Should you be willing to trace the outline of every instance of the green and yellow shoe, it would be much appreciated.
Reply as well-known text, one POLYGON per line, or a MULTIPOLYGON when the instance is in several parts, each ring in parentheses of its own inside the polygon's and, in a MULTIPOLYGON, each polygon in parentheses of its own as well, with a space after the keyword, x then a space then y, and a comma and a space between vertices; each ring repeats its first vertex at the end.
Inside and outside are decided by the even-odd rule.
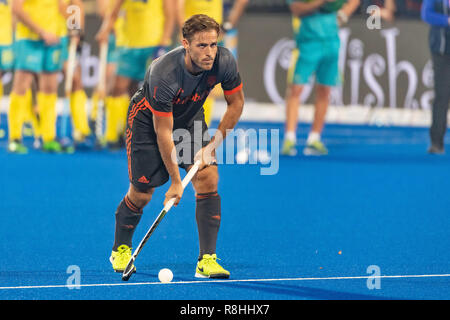
POLYGON ((327 155, 328 153, 328 151, 324 144, 319 140, 315 141, 313 143, 307 144, 303 151, 303 154, 308 156, 311 155, 317 155, 315 156, 323 155, 327 155))
POLYGON ((50 153, 60 153, 64 150, 63 149, 61 145, 58 141, 54 140, 52 141, 48 141, 43 143, 42 147, 42 151, 50 153))
POLYGON ((282 155, 292 156, 296 156, 297 154, 296 143, 293 141, 286 139, 285 141, 284 139, 283 146, 281 152, 282 155))
POLYGON ((28 152, 28 148, 22 143, 19 141, 15 140, 8 143, 8 152, 18 154, 27 154, 28 152))
POLYGON ((201 260, 197 264, 195 277, 200 278, 229 278, 230 273, 222 267, 216 262, 217 258, 216 254, 208 255, 210 254, 204 254, 201 260))
MULTIPOLYGON (((117 251, 112 251, 110 258, 110 261, 115 272, 121 273, 125 270, 132 255, 132 250, 129 246, 125 245, 122 245, 117 248, 117 251)), ((134 271, 132 272, 136 272, 136 268, 133 264, 134 271)))

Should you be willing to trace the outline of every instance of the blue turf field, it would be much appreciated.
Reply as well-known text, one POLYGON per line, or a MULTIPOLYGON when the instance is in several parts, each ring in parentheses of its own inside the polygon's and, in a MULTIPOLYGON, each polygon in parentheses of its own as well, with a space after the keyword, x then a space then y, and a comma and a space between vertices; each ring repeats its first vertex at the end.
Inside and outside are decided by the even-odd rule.
MULTIPOLYGON (((222 199, 222 224, 219 236, 218 254, 224 267, 231 271, 230 281, 210 281, 193 278, 198 250, 192 187, 188 187, 179 206, 170 211, 142 251, 136 263, 138 272, 127 282, 122 282, 119 274, 114 273, 108 260, 114 236, 114 213, 128 186, 126 152, 82 152, 71 155, 49 155, 33 150, 26 156, 6 154, 4 139, 0 143, 0 172, 2 191, 0 206, 0 299, 268 299, 450 299, 450 188, 450 155, 432 156, 426 154, 428 131, 424 128, 407 128, 328 125, 323 136, 331 152, 328 157, 313 158, 300 155, 294 158, 280 157, 278 175, 260 176, 261 164, 247 165, 220 165, 220 192, 222 199), (77 266, 81 272, 81 289, 65 288, 69 266, 77 266), (368 266, 376 265, 381 272, 378 289, 368 289, 368 266), (174 274, 173 284, 160 284, 156 275, 161 268, 170 268, 174 274)), ((157 190, 133 238, 136 246, 161 208, 167 185, 157 190)), ((242 123, 241 128, 282 129, 280 124, 263 125, 254 123, 242 123)), ((298 136, 303 141, 309 126, 301 125, 298 136)))

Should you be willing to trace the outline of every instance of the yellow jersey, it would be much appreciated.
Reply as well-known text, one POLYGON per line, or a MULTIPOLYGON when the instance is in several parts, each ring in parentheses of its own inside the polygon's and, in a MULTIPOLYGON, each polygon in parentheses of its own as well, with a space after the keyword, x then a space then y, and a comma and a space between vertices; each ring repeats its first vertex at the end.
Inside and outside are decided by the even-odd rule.
POLYGON ((131 48, 142 48, 156 46, 160 44, 164 29, 164 17, 163 0, 126 0, 122 6, 122 12, 123 22, 120 28, 121 32, 119 32, 117 44, 120 46, 131 48))
MULTIPOLYGON (((40 26, 44 30, 55 35, 59 35, 61 28, 61 22, 60 18, 61 14, 59 10, 59 0, 24 0, 23 8, 34 22, 40 26)), ((23 39, 34 40, 38 40, 40 39, 39 35, 34 32, 22 23, 18 21, 16 28, 16 39, 19 40, 23 39)))
POLYGON ((193 15, 198 14, 203 14, 207 15, 216 20, 221 25, 223 21, 223 0, 185 0, 184 9, 185 20, 186 20, 193 15))
MULTIPOLYGON (((58 34, 60 37, 64 37, 68 35, 68 31, 66 18, 63 12, 60 11, 59 14, 59 30, 58 34)), ((62 0, 62 1, 67 7, 70 3, 70 0, 62 0)))
POLYGON ((0 46, 6 46, 11 45, 13 41, 12 18, 11 0, 0 0, 0 46))

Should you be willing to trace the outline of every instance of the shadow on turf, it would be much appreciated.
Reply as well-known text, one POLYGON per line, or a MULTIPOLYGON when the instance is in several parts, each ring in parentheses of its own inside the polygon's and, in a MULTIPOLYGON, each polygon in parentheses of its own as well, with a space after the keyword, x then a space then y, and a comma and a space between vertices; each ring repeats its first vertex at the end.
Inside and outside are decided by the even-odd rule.
POLYGON ((300 286, 275 283, 244 282, 238 283, 230 283, 223 282, 215 284, 222 286, 231 287, 242 289, 245 289, 268 292, 274 294, 291 296, 298 299, 303 298, 318 300, 388 300, 399 300, 398 298, 390 297, 379 297, 371 295, 360 294, 344 292, 300 286))
MULTIPOLYGON (((372 295, 353 293, 343 292, 332 290, 313 288, 309 287, 286 284, 263 282, 233 282, 227 283, 225 279, 223 282, 214 282, 214 285, 238 289, 245 289, 265 292, 276 295, 290 296, 296 299, 329 300, 401 300, 400 298, 392 297, 383 297, 372 295)), ((157 273, 144 272, 140 272, 139 275, 152 278, 155 281, 159 281, 157 273)), ((179 277, 179 276, 173 281, 202 281, 196 278, 179 277)), ((203 279, 206 285, 208 283, 208 279, 203 279)))

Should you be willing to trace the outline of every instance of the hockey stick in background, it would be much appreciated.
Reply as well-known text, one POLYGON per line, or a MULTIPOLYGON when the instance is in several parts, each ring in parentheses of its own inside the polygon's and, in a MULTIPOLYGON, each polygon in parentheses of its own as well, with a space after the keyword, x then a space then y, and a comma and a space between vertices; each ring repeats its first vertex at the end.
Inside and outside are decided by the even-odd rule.
POLYGON ((61 118, 61 142, 63 147, 67 147, 71 145, 71 141, 69 133, 69 118, 71 113, 70 110, 70 96, 72 91, 73 79, 75 70, 76 62, 76 58, 77 40, 73 36, 70 40, 68 52, 68 58, 65 77, 64 90, 65 95, 63 102, 63 108, 61 118))
POLYGON ((95 121, 95 133, 96 139, 98 144, 101 145, 103 141, 104 129, 104 115, 106 92, 106 69, 107 65, 108 43, 106 42, 100 44, 99 61, 99 79, 97 87, 98 100, 98 104, 95 121))

